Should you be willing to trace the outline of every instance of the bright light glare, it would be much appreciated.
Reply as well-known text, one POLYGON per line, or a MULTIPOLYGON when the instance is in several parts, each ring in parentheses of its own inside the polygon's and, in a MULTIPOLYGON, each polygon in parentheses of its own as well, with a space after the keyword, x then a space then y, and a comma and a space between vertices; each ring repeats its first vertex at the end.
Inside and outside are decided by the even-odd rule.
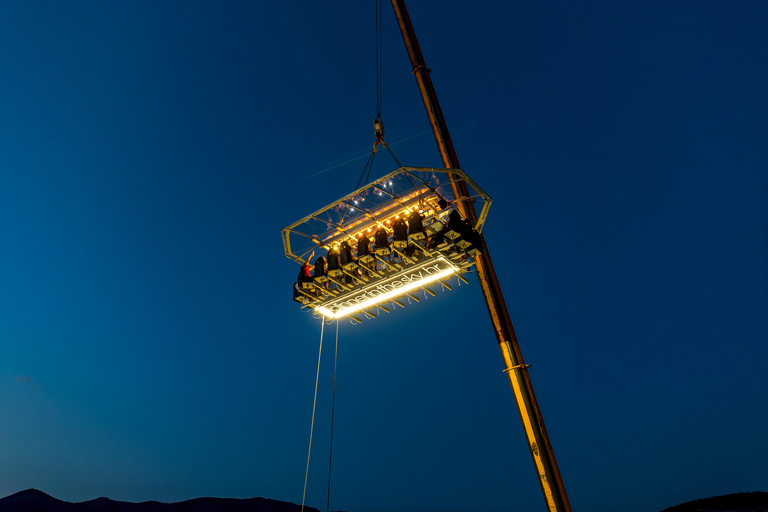
POLYGON ((316 308, 318 312, 322 313, 324 316, 332 318, 339 318, 358 311, 362 309, 368 308, 403 294, 411 290, 422 287, 429 283, 443 278, 456 272, 456 267, 451 267, 436 274, 430 275, 419 281, 414 283, 413 282, 401 287, 379 295, 374 298, 334 313, 323 307, 316 308))

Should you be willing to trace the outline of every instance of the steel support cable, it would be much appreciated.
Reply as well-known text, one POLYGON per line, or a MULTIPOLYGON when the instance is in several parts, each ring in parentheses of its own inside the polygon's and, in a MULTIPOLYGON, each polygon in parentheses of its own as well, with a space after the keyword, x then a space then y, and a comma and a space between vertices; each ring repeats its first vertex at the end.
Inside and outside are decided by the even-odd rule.
MULTIPOLYGON (((370 169, 372 169, 373 161, 378 148, 378 140, 374 145, 372 151, 366 164, 356 185, 355 190, 357 190, 363 178, 366 174, 366 171, 368 171, 368 177, 370 174, 370 169)), ((369 182, 367 177, 364 186, 369 182)))
MULTIPOLYGON (((368 183, 373 164, 373 159, 372 157, 370 166, 369 166, 365 181, 364 186, 368 183)), ((377 151, 379 142, 378 140, 375 144, 374 142, 374 148, 373 153, 374 151, 374 158, 375 156, 375 152, 377 151)), ((383 141, 384 140, 380 141, 383 142, 383 141)))
MULTIPOLYGON (((387 150, 388 151, 399 168, 403 167, 403 166, 399 160, 395 155, 394 153, 386 143, 382 141, 382 143, 387 150)), ((410 182, 410 177, 409 180, 410 182)))
POLYGON ((355 189, 358 189, 365 176, 365 181, 363 185, 367 185, 373 165, 373 161, 379 144, 383 142, 383 125, 380 133, 378 130, 378 125, 381 121, 382 101, 382 62, 381 55, 382 51, 381 38, 381 0, 376 0, 375 5, 375 35, 376 57, 376 108, 377 116, 374 122, 374 127, 376 131, 377 140, 374 144, 373 149, 357 183, 355 189))
POLYGON ((382 103, 382 54, 381 8, 381 0, 376 0, 375 4, 376 16, 375 14, 376 27, 376 105, 377 117, 381 119, 382 103))
POLYGON ((333 389, 332 410, 331 421, 330 444, 328 479, 327 502, 326 512, 329 512, 331 481, 332 460, 333 444, 334 421, 335 413, 335 404, 336 382, 337 367, 338 347, 338 341, 339 323, 337 318, 336 323, 337 327, 336 332, 336 340, 335 349, 334 368, 333 389))
MULTIPOLYGON (((395 162, 398 167, 398 168, 402 168, 404 166, 402 164, 387 144, 382 139, 382 144, 387 150, 395 162)), ((411 173, 406 173, 408 174, 405 174, 406 179, 408 180, 412 187, 416 188, 416 184, 412 181, 409 175, 411 173)))
POLYGON ((316 404, 317 392, 319 379, 320 363, 321 359, 323 338, 325 318, 323 317, 321 324, 321 330, 320 345, 319 349, 317 370, 313 404, 311 426, 306 470, 305 475, 304 487, 301 508, 301 512, 303 512, 304 508, 310 460, 313 432, 316 404))

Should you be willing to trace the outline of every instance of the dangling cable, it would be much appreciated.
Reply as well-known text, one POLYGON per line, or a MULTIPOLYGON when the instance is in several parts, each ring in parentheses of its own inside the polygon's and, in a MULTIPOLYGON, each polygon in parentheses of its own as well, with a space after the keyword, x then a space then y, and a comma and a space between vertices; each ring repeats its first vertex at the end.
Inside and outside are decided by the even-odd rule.
POLYGON ((338 350, 338 339, 339 323, 337 319, 336 324, 337 324, 336 337, 336 343, 334 365, 333 394, 332 405, 332 409, 330 441, 330 448, 329 463, 328 478, 327 505, 326 512, 330 512, 329 511, 331 480, 332 459, 333 443, 333 438, 335 410, 336 373, 338 350))
POLYGON ((322 350, 324 323, 324 317, 321 326, 321 332, 320 345, 318 357, 318 363, 314 396, 313 405, 310 435, 307 463, 302 501, 301 512, 303 512, 304 508, 307 484, 311 450, 316 403, 317 392, 319 379, 320 363, 322 350))

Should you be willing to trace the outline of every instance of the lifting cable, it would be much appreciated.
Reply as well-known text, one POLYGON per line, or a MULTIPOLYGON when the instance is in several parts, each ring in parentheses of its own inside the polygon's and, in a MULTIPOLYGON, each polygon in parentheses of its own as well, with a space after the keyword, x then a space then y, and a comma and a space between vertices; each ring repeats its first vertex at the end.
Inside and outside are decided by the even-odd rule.
POLYGON ((382 144, 389 149, 383 140, 384 128, 381 118, 382 106, 382 56, 381 4, 381 0, 375 0, 375 30, 376 52, 376 110, 377 116, 374 122, 374 129, 376 136, 376 141, 373 146, 371 154, 363 170, 355 188, 358 189, 365 175, 364 186, 367 185, 373 164, 373 160, 380 144, 382 144))
POLYGON ((309 444, 307 463, 302 501, 301 512, 303 512, 304 508, 306 493, 308 475, 311 451, 313 432, 315 413, 317 393, 319 378, 321 356, 322 352, 323 334, 325 321, 325 317, 322 317, 321 330, 320 345, 318 357, 318 362, 316 380, 313 403, 312 415, 309 444))
POLYGON ((376 104, 377 118, 381 120, 382 102, 382 57, 381 59, 382 49, 381 10, 381 0, 376 0, 376 81, 376 104))
MULTIPOLYGON (((357 190, 363 178, 366 174, 366 169, 368 172, 368 176, 370 175, 370 171, 372 168, 374 158, 378 148, 378 140, 374 145, 372 151, 360 177, 355 188, 357 190)), ((367 185, 368 179, 366 176, 365 185, 367 185)))
MULTIPOLYGON (((386 143, 382 140, 382 143, 392 157, 396 164, 397 164, 398 168, 402 168, 403 166, 399 160, 395 155, 394 153, 386 143)), ((411 185, 415 187, 415 185, 410 179, 407 175, 406 176, 411 184, 411 185)))

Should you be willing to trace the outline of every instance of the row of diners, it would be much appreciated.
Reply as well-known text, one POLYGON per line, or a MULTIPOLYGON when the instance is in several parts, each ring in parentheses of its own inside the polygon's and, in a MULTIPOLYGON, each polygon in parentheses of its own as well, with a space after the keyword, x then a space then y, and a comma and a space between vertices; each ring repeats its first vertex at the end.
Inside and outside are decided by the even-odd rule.
POLYGON ((335 295, 340 290, 350 289, 360 282, 368 282, 371 278, 383 276, 386 272, 398 270, 419 260, 425 254, 440 253, 454 260, 466 260, 482 252, 481 238, 469 221, 465 220, 455 209, 450 208, 426 220, 418 210, 414 209, 406 217, 396 216, 393 221, 380 224, 374 233, 372 229, 358 234, 354 247, 348 240, 329 246, 325 257, 321 256, 310 264, 311 257, 302 265, 297 282, 294 286, 294 300, 303 303, 311 302, 325 295, 335 295))

